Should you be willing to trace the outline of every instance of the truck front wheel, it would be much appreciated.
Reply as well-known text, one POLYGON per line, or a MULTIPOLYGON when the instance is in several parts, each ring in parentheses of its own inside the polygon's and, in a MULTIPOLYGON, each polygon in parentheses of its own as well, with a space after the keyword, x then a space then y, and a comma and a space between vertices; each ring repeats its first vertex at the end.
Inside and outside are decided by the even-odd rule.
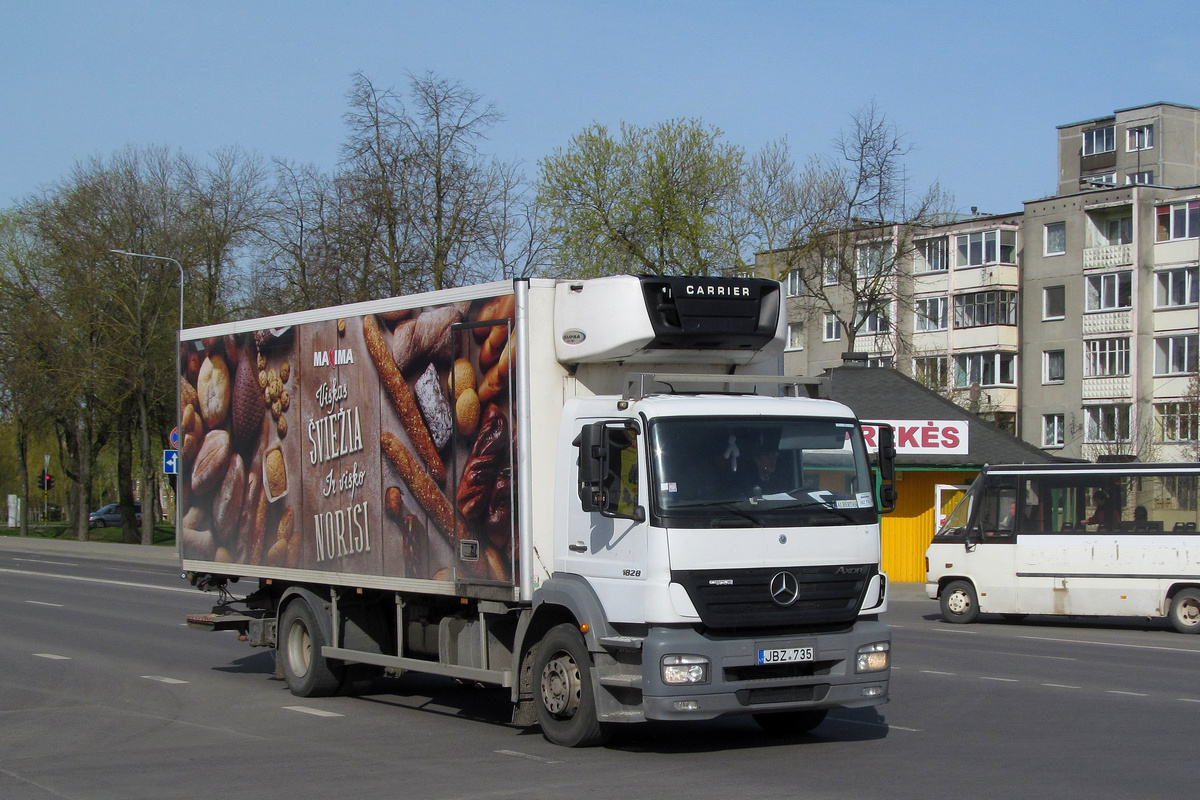
POLYGON ((295 600, 286 607, 281 618, 277 645, 281 658, 283 675, 290 690, 295 696, 306 697, 328 696, 335 693, 341 684, 344 664, 337 661, 332 662, 319 654, 325 643, 321 629, 309 604, 303 600, 295 600))
POLYGON ((534 694, 537 717, 545 737, 553 743, 570 747, 597 746, 607 740, 609 730, 598 721, 593 687, 590 678, 590 657, 584 640, 576 627, 570 624, 560 624, 551 629, 540 643, 534 663, 535 689, 534 694))

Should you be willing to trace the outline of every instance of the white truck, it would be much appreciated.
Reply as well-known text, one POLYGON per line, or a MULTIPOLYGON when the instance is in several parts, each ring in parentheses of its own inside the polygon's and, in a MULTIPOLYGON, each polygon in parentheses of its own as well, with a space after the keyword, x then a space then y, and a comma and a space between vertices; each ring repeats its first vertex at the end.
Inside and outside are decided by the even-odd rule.
POLYGON ((894 505, 893 448, 882 442, 877 486, 858 421, 846 405, 806 396, 804 379, 778 376, 786 326, 779 283, 755 279, 617 276, 584 280, 521 279, 194 329, 181 333, 179 548, 184 574, 200 589, 220 592, 220 603, 188 620, 193 627, 236 631, 253 645, 275 647, 277 671, 299 697, 337 692, 349 668, 431 673, 510 689, 516 724, 539 724, 549 741, 570 746, 601 744, 616 723, 750 714, 767 731, 801 732, 820 724, 828 709, 886 703, 890 671, 886 576, 880 570, 879 509, 894 505), (234 597, 230 583, 256 581, 248 596, 234 597))

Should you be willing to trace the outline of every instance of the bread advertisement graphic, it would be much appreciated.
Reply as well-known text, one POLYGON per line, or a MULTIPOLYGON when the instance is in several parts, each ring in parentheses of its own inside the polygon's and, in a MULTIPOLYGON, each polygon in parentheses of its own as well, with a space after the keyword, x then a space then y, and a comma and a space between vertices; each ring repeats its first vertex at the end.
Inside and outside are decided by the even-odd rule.
POLYGON ((510 386, 513 351, 513 296, 339 318, 184 342, 181 352, 180 554, 188 560, 426 580, 513 584, 515 557, 514 418, 510 386))

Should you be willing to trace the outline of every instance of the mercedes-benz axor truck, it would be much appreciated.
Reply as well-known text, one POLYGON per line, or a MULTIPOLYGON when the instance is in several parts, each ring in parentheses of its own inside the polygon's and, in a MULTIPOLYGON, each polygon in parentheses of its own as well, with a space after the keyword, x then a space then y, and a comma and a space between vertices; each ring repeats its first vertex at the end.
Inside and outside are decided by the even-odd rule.
POLYGON ((277 671, 299 697, 332 694, 352 675, 416 671, 507 688, 517 724, 538 724, 551 742, 573 746, 601 743, 616 724, 748 714, 769 731, 802 732, 820 723, 829 709, 878 705, 888 700, 890 633, 878 617, 887 607, 886 577, 880 570, 880 510, 892 505, 892 447, 881 446, 875 472, 856 416, 843 404, 810 397, 809 380, 779 376, 786 325, 780 284, 760 279, 616 276, 582 280, 514 280, 210 326, 181 332, 179 548, 184 574, 197 586, 220 594, 211 610, 188 618, 193 627, 236 631, 253 645, 275 648, 277 671))

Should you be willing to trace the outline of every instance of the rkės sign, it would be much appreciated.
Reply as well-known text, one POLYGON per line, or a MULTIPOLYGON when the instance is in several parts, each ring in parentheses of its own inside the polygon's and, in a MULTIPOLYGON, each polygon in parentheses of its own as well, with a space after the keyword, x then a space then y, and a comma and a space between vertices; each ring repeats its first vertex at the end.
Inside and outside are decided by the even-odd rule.
MULTIPOLYGON (((968 421, 944 420, 881 420, 894 428, 897 454, 967 454, 969 450, 969 425, 968 421)), ((862 427, 865 441, 869 451, 874 452, 878 450, 877 436, 878 426, 864 423, 862 427)))

